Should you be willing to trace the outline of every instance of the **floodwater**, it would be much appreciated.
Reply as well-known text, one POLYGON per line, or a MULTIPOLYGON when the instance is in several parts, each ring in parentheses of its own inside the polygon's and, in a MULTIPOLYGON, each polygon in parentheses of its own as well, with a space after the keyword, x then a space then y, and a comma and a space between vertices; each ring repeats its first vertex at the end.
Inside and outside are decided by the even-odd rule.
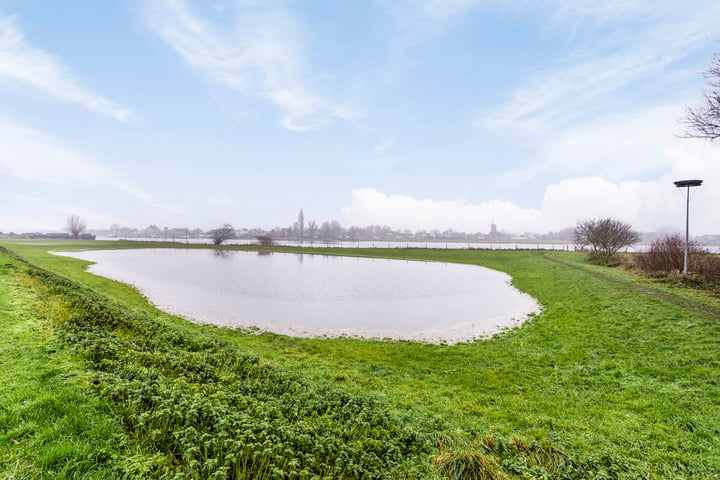
MULTIPOLYGON (((576 245, 564 243, 531 243, 512 241, 483 242, 439 241, 399 241, 363 240, 359 241, 315 240, 297 241, 297 240, 277 239, 273 245, 280 246, 317 247, 332 248, 412 248, 435 249, 479 249, 502 250, 526 250, 530 249, 543 250, 566 250, 570 251, 579 249, 576 245)), ((164 242, 169 241, 190 244, 212 244, 212 240, 208 238, 155 237, 132 237, 128 238, 108 237, 98 237, 95 239, 114 241, 120 240, 164 242)), ((258 241, 254 239, 232 239, 224 242, 224 245, 258 245, 258 241)), ((632 251, 632 247, 627 247, 632 251)))
POLYGON ((54 253, 96 262, 87 269, 92 273, 133 285, 161 309, 196 321, 239 328, 254 328, 294 336, 352 336, 454 343, 491 335, 504 329, 519 325, 540 308, 534 299, 512 287, 508 274, 477 266, 428 262, 295 254, 194 249, 138 249, 54 253))

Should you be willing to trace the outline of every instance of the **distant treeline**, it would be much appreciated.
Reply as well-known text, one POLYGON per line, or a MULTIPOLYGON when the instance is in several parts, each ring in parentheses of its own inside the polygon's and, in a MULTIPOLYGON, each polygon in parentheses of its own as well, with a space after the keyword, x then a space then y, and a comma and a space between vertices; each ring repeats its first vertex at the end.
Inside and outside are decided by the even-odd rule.
MULTIPOLYGON (((353 226, 345 228, 337 221, 327 221, 319 224, 310 220, 306 225, 295 222, 292 226, 269 229, 255 228, 236 228, 236 236, 240 239, 255 239, 260 236, 268 236, 275 240, 336 241, 382 240, 415 241, 482 241, 520 239, 526 239, 536 241, 569 241, 572 237, 572 228, 541 234, 527 232, 521 235, 506 233, 491 227, 490 232, 478 232, 470 233, 447 229, 442 231, 438 229, 417 231, 393 229, 388 226, 372 225, 364 227, 353 226)), ((109 230, 92 230, 99 236, 118 238, 149 238, 171 240, 210 238, 210 230, 206 231, 198 228, 162 228, 152 225, 144 229, 127 228, 114 225, 109 230)))

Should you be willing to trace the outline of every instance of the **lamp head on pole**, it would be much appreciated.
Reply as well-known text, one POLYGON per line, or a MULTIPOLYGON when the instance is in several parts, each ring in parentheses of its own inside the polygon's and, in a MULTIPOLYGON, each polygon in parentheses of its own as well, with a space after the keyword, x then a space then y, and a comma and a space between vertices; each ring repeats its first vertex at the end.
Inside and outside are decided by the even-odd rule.
POLYGON ((686 214, 685 237, 685 241, 683 273, 683 277, 687 277, 688 273, 689 241, 689 213, 690 191, 690 187, 696 187, 702 185, 702 180, 697 179, 685 180, 675 181, 674 183, 676 187, 680 188, 687 187, 686 204, 686 214))
POLYGON ((694 187, 699 186, 701 185, 703 181, 698 179, 695 179, 691 180, 685 180, 675 181, 674 183, 676 187, 694 187))

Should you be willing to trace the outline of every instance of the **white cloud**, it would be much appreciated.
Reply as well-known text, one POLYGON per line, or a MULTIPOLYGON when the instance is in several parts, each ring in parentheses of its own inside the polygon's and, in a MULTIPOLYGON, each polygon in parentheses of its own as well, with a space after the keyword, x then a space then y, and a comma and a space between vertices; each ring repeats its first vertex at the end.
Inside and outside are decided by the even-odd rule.
MULTIPOLYGON (((569 2, 565 0, 521 0, 512 2, 505 0, 405 0, 393 1, 377 0, 396 23, 397 34, 391 46, 393 69, 400 68, 409 61, 408 48, 420 45, 445 32, 464 15, 496 15, 502 22, 504 17, 525 18, 541 30, 549 30, 555 38, 566 34, 569 53, 538 65, 528 64, 526 75, 504 82, 513 88, 506 93, 495 92, 502 102, 479 114, 476 125, 482 128, 503 128, 522 129, 527 132, 545 132, 558 124, 565 125, 579 117, 604 111, 612 94, 642 79, 647 79, 678 64, 717 37, 717 19, 720 15, 720 4, 706 0, 654 3, 641 0, 580 0, 569 2)), ((507 43, 507 38, 497 38, 497 43, 507 43)))
POLYGON ((71 186, 93 186, 112 177, 110 170, 90 160, 83 155, 62 146, 58 140, 46 134, 27 127, 18 125, 0 117, 0 143, 3 153, 0 157, 0 172, 31 182, 37 182, 53 184, 63 184, 71 186))
POLYGON ((579 49, 554 64, 537 70, 517 88, 505 104, 479 119, 478 126, 492 128, 523 127, 530 130, 545 130, 549 125, 585 113, 587 109, 600 107, 592 102, 639 79, 648 77, 670 66, 705 46, 717 33, 717 19, 720 14, 720 4, 694 9, 682 8, 658 8, 651 4, 595 3, 582 2, 571 8, 561 2, 549 17, 554 23, 563 24, 569 22, 602 22, 610 25, 592 48, 579 49), (647 16, 661 17, 647 27, 643 21, 647 16))
MULTIPOLYGON (((712 0, 686 0, 682 2, 649 2, 645 0, 575 0, 571 2, 564 0, 546 0, 540 3, 545 11, 544 22, 548 28, 565 30, 574 33, 582 29, 596 29, 624 25, 636 30, 651 24, 665 24, 671 34, 674 26, 682 28, 682 19, 691 18, 703 23, 712 22, 714 10, 717 6, 712 0)), ((519 6, 524 9, 539 4, 533 0, 522 2, 506 2, 510 5, 519 6)), ((715 36, 715 31, 710 33, 715 36)))
POLYGON ((107 186, 117 189, 143 201, 145 205, 176 213, 178 209, 159 203, 149 194, 123 180, 121 174, 92 160, 85 155, 62 145, 60 141, 49 135, 0 117, 0 145, 2 152, 0 156, 0 173, 29 182, 78 187, 90 187, 107 186))
POLYGON ((83 88, 76 83, 67 72, 65 68, 56 58, 42 50, 33 46, 26 41, 22 33, 18 28, 14 17, 1 17, 0 22, 0 79, 13 85, 28 86, 54 97, 62 101, 77 103, 98 114, 111 117, 119 121, 128 121, 132 115, 130 111, 110 101, 83 88))
POLYGON ((560 176, 598 176, 616 181, 635 178, 643 178, 666 171, 671 162, 666 150, 686 141, 676 137, 678 126, 676 119, 684 107, 680 105, 665 105, 634 112, 625 112, 601 117, 576 126, 565 128, 550 136, 536 148, 537 152, 526 166, 509 171, 500 176, 500 181, 514 185, 526 183, 543 174, 549 174, 556 178, 560 176))
POLYGON ((600 177, 569 178, 556 184, 547 186, 542 201, 543 223, 551 230, 573 225, 579 220, 590 218, 611 217, 618 218, 631 223, 638 229, 645 231, 651 231, 663 226, 674 223, 669 219, 679 211, 680 204, 676 204, 672 183, 665 184, 657 181, 642 182, 634 181, 614 183, 600 177))
POLYGON ((506 230, 521 228, 530 230, 539 225, 541 212, 533 209, 523 209, 509 202, 494 200, 477 204, 469 204, 461 200, 439 201, 428 199, 417 199, 403 195, 387 195, 371 188, 352 190, 352 201, 350 206, 342 209, 342 213, 349 224, 356 225, 389 225, 394 228, 415 230, 452 229, 471 232, 488 231, 493 220, 506 230), (501 219, 513 220, 501 223, 501 219))
POLYGON ((691 210, 691 228, 695 234, 720 233, 720 187, 720 147, 696 142, 684 142, 665 151, 669 168, 653 180, 614 182, 597 176, 567 178, 547 186, 538 208, 522 208, 509 201, 493 200, 473 204, 458 200, 446 201, 427 199, 418 199, 403 195, 387 195, 372 188, 356 189, 352 191, 351 205, 341 210, 347 223, 356 225, 385 224, 398 228, 415 230, 452 229, 469 232, 486 231, 493 220, 502 231, 520 233, 527 231, 538 232, 554 231, 571 226, 581 219, 612 216, 630 222, 639 230, 650 231, 669 226, 683 227, 684 223, 684 194, 673 185, 673 180, 699 178, 704 180, 704 185, 694 191, 691 210))
MULTIPOLYGON (((291 130, 307 130, 325 125, 334 119, 344 120, 359 117, 358 112, 310 90, 305 85, 308 76, 304 69, 300 27, 288 13, 279 8, 270 8, 260 11, 245 11, 237 15, 235 27, 228 31, 195 13, 185 0, 157 0, 147 10, 148 25, 190 65, 206 74, 215 82, 240 92, 259 96, 269 101, 282 111, 281 126, 291 130)), ((230 16, 234 13, 224 13, 230 16)))

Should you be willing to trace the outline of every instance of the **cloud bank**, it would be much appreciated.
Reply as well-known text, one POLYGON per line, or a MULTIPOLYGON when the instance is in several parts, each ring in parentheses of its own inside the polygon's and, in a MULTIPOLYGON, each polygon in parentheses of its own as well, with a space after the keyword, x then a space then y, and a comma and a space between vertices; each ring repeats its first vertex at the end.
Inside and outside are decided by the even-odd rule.
POLYGON ((629 222, 640 231, 653 231, 666 228, 683 229, 685 219, 685 192, 674 187, 673 180, 699 178, 706 180, 703 186, 691 192, 691 229, 694 234, 716 234, 720 228, 720 189, 716 187, 720 181, 720 147, 697 142, 680 144, 670 148, 667 154, 671 161, 671 168, 656 179, 644 181, 611 181, 598 176, 568 178, 549 185, 545 188, 539 208, 524 208, 514 203, 497 199, 474 203, 458 200, 419 199, 399 194, 387 194, 371 188, 359 188, 352 191, 350 205, 341 210, 346 222, 353 225, 389 225, 395 228, 415 230, 451 229, 468 232, 487 232, 493 222, 503 231, 514 233, 555 231, 575 225, 577 221, 588 218, 613 217, 629 222))

